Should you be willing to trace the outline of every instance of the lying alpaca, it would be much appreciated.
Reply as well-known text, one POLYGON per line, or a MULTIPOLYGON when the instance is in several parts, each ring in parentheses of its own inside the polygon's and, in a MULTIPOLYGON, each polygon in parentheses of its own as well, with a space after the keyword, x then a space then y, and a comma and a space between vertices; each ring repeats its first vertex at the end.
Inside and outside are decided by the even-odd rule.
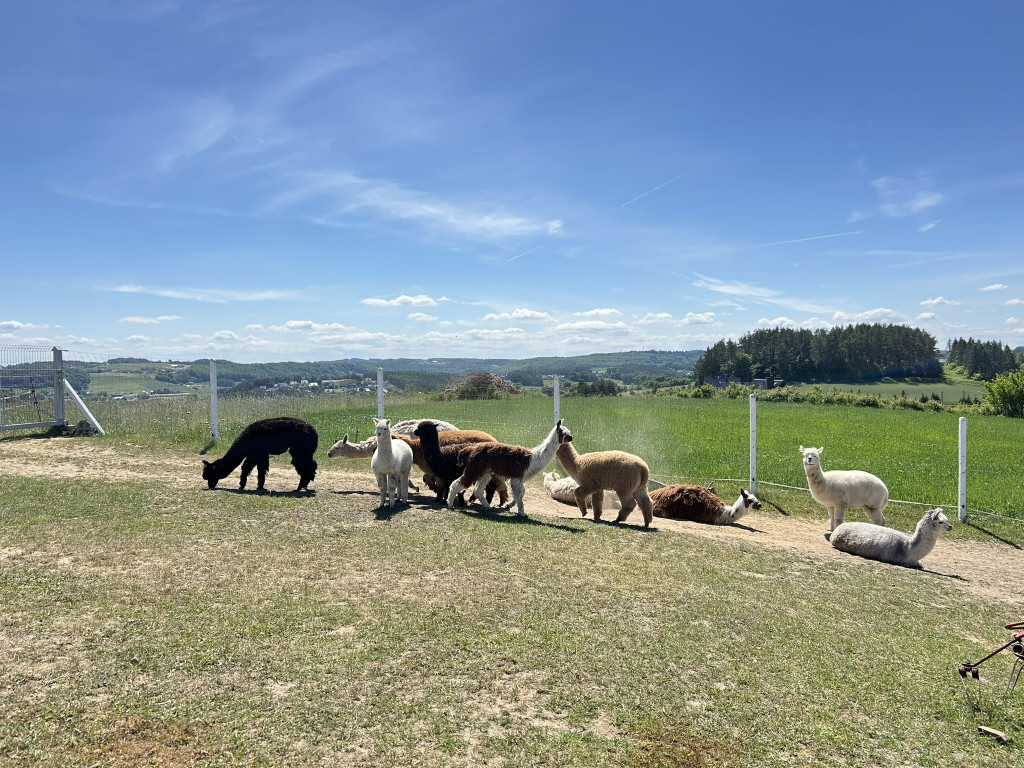
POLYGON ((751 510, 761 510, 761 504, 755 496, 741 489, 740 496, 732 506, 727 505, 709 489, 702 486, 675 484, 660 488, 650 493, 653 504, 653 514, 657 517, 677 519, 717 525, 728 525, 736 522, 751 510))
POLYGON ((386 505, 393 508, 397 499, 402 502, 408 502, 408 482, 413 460, 412 448, 401 440, 393 440, 390 433, 390 420, 374 418, 377 446, 371 458, 371 467, 380 491, 380 508, 386 505))
POLYGON ((920 560, 932 551, 940 534, 953 528, 940 507, 927 511, 917 525, 913 536, 893 529, 862 522, 850 522, 839 525, 831 534, 830 543, 836 549, 863 557, 897 565, 920 568, 920 560))
POLYGON ((887 486, 875 475, 859 470, 834 470, 822 472, 820 462, 820 455, 825 448, 806 448, 800 446, 805 472, 812 497, 828 509, 830 517, 830 530, 835 530, 837 526, 843 523, 847 509, 863 508, 872 523, 883 527, 886 523, 883 511, 889 498, 887 486))
POLYGON ((242 467, 239 488, 244 490, 249 475, 253 468, 257 468, 257 490, 263 490, 266 475, 269 470, 269 456, 289 451, 292 457, 292 463, 300 477, 298 491, 304 490, 315 477, 317 464, 313 457, 318 444, 318 435, 313 426, 305 421, 292 417, 276 417, 256 421, 245 428, 232 444, 223 457, 212 462, 203 460, 202 478, 206 480, 210 489, 214 489, 220 480, 226 477, 241 463, 242 467))
POLYGON ((562 435, 567 433, 560 418, 544 441, 533 449, 496 443, 482 443, 466 447, 461 454, 466 466, 462 476, 454 481, 449 488, 447 501, 449 508, 454 508, 454 500, 458 494, 475 485, 475 495, 485 508, 490 509, 490 505, 485 495, 485 488, 491 476, 505 478, 509 480, 519 516, 525 516, 524 504, 525 488, 524 482, 544 469, 553 457, 562 435))
POLYGON ((582 515, 586 516, 588 496, 593 498, 594 521, 600 520, 602 511, 603 490, 614 490, 618 496, 621 506, 616 522, 624 522, 638 503, 643 515, 645 527, 649 527, 653 518, 653 504, 647 490, 650 470, 643 460, 632 454, 615 450, 578 454, 572 444, 572 435, 565 429, 559 436, 556 456, 564 469, 580 485, 573 493, 582 515))
MULTIPOLYGON (((435 491, 437 501, 445 503, 451 483, 462 474, 464 463, 461 458, 462 449, 470 444, 489 443, 498 443, 495 439, 483 432, 477 433, 467 430, 452 432, 438 432, 435 424, 430 420, 422 420, 414 433, 419 439, 416 443, 423 461, 425 482, 435 491), (456 439, 463 434, 475 438, 479 435, 488 438, 465 440, 456 439)), ((508 487, 504 480, 493 477, 486 490, 488 502, 496 489, 499 494, 499 503, 503 505, 507 503, 508 487)))
MULTIPOLYGON (((557 472, 544 473, 544 486, 551 498, 562 503, 576 507, 575 491, 580 485, 571 477, 560 478, 557 472)), ((609 491, 603 491, 602 508, 618 508, 620 504, 616 495, 609 491)), ((586 501, 588 507, 592 506, 592 501, 589 496, 586 501)))

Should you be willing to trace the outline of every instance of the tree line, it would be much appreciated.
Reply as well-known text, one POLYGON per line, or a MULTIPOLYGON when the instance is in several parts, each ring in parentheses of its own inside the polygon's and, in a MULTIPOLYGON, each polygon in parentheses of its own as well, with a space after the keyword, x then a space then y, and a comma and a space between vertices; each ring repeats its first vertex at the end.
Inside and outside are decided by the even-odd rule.
POLYGON ((997 375, 1015 372, 1020 368, 1021 359, 1009 346, 997 341, 986 341, 959 338, 948 343, 947 363, 958 367, 965 375, 987 381, 992 381, 997 375))
POLYGON ((723 340, 708 348, 695 366, 695 378, 702 383, 709 376, 735 377, 745 382, 769 376, 788 381, 822 382, 845 381, 867 381, 885 377, 906 378, 910 377, 933 378, 941 376, 942 366, 938 358, 935 338, 925 331, 901 325, 885 324, 856 324, 816 330, 780 328, 755 330, 742 336, 739 341, 723 340))

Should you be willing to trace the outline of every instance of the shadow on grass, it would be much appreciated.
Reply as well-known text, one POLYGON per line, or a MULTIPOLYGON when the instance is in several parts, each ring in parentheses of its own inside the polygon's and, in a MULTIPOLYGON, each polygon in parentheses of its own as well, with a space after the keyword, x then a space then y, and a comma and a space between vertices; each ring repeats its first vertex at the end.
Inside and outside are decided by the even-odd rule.
POLYGON ((274 496, 281 497, 311 497, 315 496, 317 492, 313 489, 286 491, 277 491, 266 489, 256 489, 219 487, 207 490, 225 492, 240 495, 274 496))
POLYGON ((211 439, 203 449, 199 453, 199 455, 205 455, 217 445, 217 443, 211 439))
POLYGON ((1017 550, 1022 550, 1021 546, 986 529, 968 520, 963 522, 962 524, 971 528, 992 538, 1017 550))
POLYGON ((513 512, 499 508, 494 508, 489 510, 478 507, 458 507, 455 511, 466 516, 507 524, 540 526, 557 529, 572 533, 584 533, 583 529, 558 523, 548 521, 537 517, 521 516, 513 512))

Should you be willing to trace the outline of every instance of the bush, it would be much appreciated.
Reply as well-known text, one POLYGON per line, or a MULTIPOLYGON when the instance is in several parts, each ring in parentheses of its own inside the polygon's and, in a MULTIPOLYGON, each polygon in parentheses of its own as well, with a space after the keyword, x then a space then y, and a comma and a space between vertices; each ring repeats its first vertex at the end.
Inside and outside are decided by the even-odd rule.
POLYGON ((1024 418, 1024 370, 1009 374, 999 375, 989 382, 984 382, 987 392, 985 398, 986 402, 999 414, 1016 418, 1024 418))

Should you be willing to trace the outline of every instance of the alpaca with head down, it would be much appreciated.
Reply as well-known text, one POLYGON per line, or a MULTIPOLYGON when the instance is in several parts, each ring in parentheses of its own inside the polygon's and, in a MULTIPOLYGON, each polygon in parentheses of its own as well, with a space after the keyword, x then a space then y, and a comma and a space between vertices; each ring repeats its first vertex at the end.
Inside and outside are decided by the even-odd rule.
POLYGON ((228 476, 238 465, 242 464, 239 488, 244 490, 249 475, 253 469, 257 470, 257 490, 262 490, 269 470, 269 457, 289 451, 292 458, 292 463, 300 477, 298 491, 303 491, 314 478, 317 470, 317 463, 313 457, 318 445, 318 436, 314 427, 306 421, 292 417, 276 417, 256 421, 245 428, 232 444, 223 457, 214 461, 203 461, 202 478, 207 482, 210 489, 214 489, 220 480, 228 476))

